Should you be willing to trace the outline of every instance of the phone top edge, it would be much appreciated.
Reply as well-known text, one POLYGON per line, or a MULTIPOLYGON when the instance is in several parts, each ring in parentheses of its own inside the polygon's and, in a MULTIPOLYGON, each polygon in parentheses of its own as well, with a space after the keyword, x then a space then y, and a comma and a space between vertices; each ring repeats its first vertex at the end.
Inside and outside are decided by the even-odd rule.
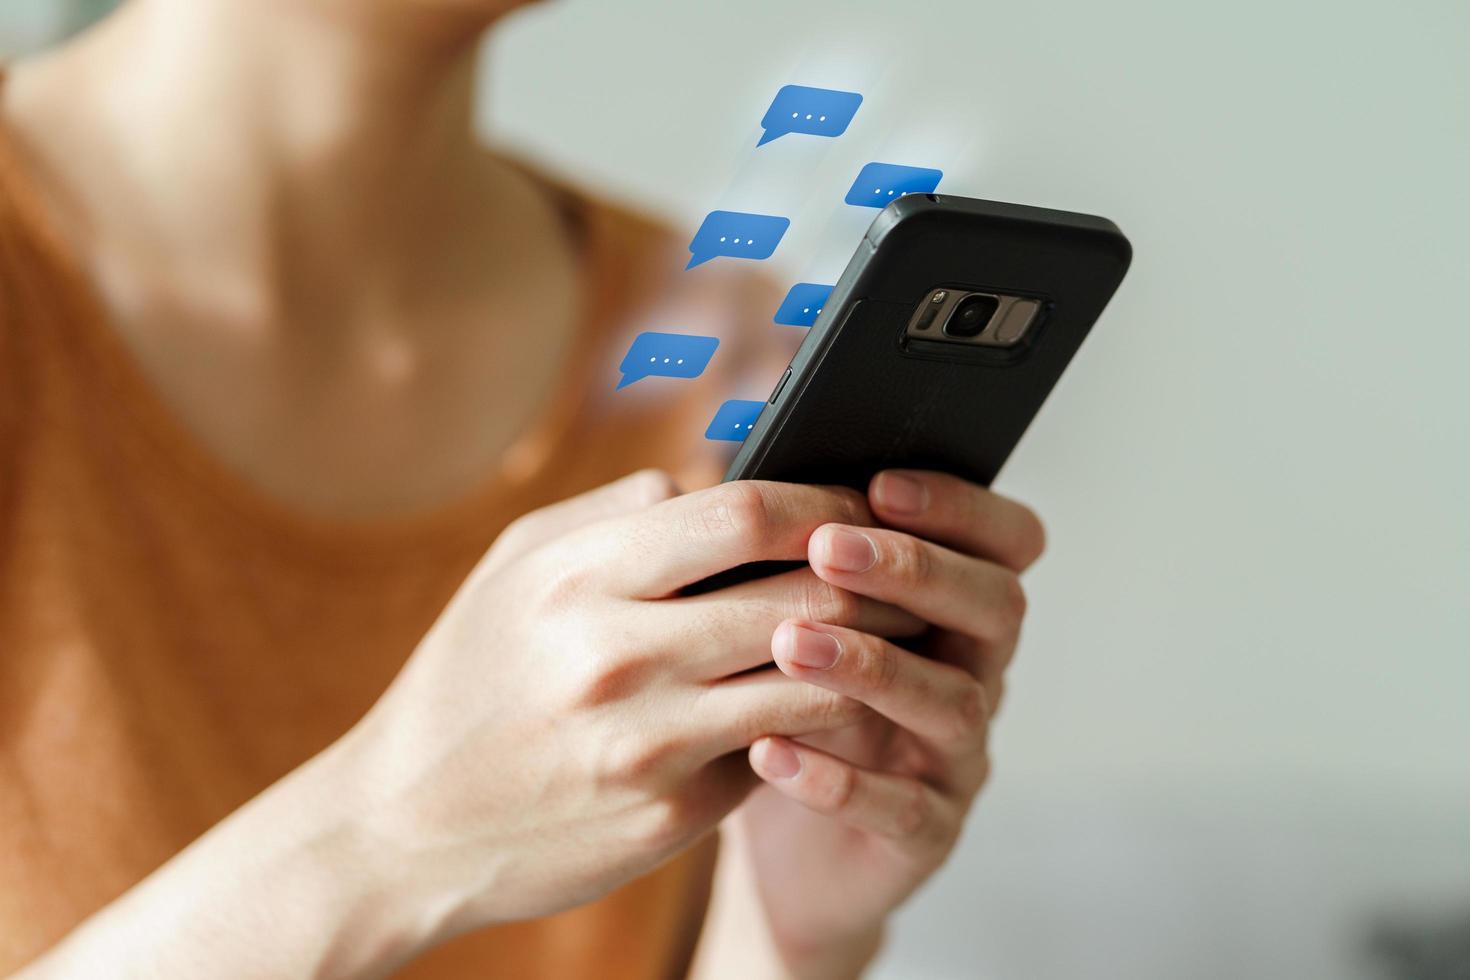
POLYGON ((1131 243, 1116 223, 1102 216, 1042 207, 935 193, 906 195, 886 205, 871 224, 864 239, 875 247, 889 234, 902 224, 936 211, 956 211, 995 220, 1069 228, 1081 232, 1098 234, 1111 242, 1125 271, 1131 263, 1132 253, 1131 243))

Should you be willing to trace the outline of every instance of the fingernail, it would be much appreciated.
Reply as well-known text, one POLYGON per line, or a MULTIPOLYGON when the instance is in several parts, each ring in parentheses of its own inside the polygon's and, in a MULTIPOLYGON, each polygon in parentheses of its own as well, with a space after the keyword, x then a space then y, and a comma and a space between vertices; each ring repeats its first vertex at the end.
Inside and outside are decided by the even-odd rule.
POLYGON ((894 513, 915 514, 925 509, 928 503, 928 491, 926 486, 913 478, 890 471, 883 474, 876 484, 876 495, 881 506, 894 513))
POLYGON ((877 556, 873 543, 863 534, 845 529, 835 528, 829 530, 827 535, 826 552, 827 563, 839 571, 856 572, 865 571, 875 563, 877 556))
POLYGON ((767 774, 776 778, 785 779, 793 778, 800 773, 802 765, 799 755, 789 746, 781 742, 769 740, 765 744, 761 765, 767 774))
POLYGON ((793 640, 790 660, 798 666, 815 669, 829 669, 836 663, 841 652, 841 642, 833 635, 796 626, 792 626, 793 640))

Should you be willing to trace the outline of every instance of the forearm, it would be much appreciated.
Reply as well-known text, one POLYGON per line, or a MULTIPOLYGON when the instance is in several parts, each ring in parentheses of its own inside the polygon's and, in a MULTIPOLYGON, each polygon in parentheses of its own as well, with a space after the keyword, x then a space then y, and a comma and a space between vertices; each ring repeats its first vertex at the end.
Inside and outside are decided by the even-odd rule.
POLYGON ((442 924, 419 910, 436 906, 393 869, 407 867, 389 842, 373 830, 362 785, 362 757, 344 740, 301 767, 223 821, 154 873, 77 928, 55 948, 17 975, 25 980, 83 976, 158 978, 210 976, 234 980, 286 976, 349 978, 382 976, 435 940, 442 924))
POLYGON ((804 937, 779 936, 780 924, 771 922, 765 910, 739 835, 722 828, 722 839, 710 905, 688 980, 739 980, 753 976, 778 980, 854 980, 861 977, 881 946, 884 932, 881 925, 840 942, 813 944, 803 942, 804 937))

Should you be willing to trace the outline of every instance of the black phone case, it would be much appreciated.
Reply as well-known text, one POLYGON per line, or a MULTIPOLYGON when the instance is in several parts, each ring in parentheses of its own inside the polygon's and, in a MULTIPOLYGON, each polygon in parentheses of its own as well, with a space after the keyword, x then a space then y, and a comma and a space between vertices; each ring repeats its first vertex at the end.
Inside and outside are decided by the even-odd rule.
POLYGON ((1122 279, 1132 258, 1129 242, 1111 221, 1094 216, 944 195, 908 195, 886 206, 875 220, 727 472, 725 480, 758 479, 845 485, 862 490, 876 470, 896 466, 949 471, 986 486, 993 480, 1122 279), (1039 317, 1017 349, 982 348, 905 338, 906 327, 918 304, 936 287, 957 287, 1031 296, 1043 301, 1039 317))

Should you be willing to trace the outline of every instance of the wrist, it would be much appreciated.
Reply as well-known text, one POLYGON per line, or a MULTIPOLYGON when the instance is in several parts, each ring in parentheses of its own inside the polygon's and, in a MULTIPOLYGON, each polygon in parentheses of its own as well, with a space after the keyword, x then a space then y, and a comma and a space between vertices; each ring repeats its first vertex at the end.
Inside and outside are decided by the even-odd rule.
POLYGON ((781 944, 769 935, 751 931, 743 927, 752 921, 748 916, 728 916, 728 905, 724 910, 711 909, 690 976, 692 980, 740 980, 755 976, 777 980, 858 980, 876 956, 884 939, 884 927, 878 926, 840 941, 835 940, 818 945, 781 944))
POLYGON ((692 980, 734 980, 757 976, 774 980, 851 980, 861 976, 881 947, 886 926, 883 920, 821 937, 793 929, 789 923, 774 921, 760 894, 742 835, 727 822, 721 833, 721 847, 713 883, 711 898, 690 976, 692 980))
POLYGON ((779 950, 787 975, 792 980, 857 980, 876 956, 883 942, 885 927, 879 924, 861 932, 849 935, 840 940, 830 940, 820 945, 802 944, 789 944, 779 950))
POLYGON ((373 976, 386 973, 446 938, 455 908, 416 858, 413 843, 386 825, 375 790, 375 755, 354 731, 291 776, 302 780, 300 787, 284 787, 282 803, 315 815, 311 830, 281 856, 296 865, 308 906, 325 905, 330 911, 316 924, 331 941, 322 951, 321 975, 332 977, 373 976))
POLYGON ((443 922, 432 889, 402 873, 410 863, 368 820, 361 759, 345 739, 307 762, 243 806, 118 899, 87 920, 19 976, 37 978, 101 975, 131 977, 208 975, 237 980, 282 976, 349 978, 384 976, 443 936, 443 922))
POLYGON ((496 865, 480 847, 468 856, 427 830, 423 799, 412 773, 395 770, 394 762, 406 749, 396 740, 392 722, 373 713, 315 760, 322 771, 312 791, 328 798, 311 860, 326 875, 335 875, 340 917, 331 924, 337 949, 367 951, 369 960, 395 966, 464 931, 490 923, 478 917, 472 896, 484 888, 479 876, 496 865))

